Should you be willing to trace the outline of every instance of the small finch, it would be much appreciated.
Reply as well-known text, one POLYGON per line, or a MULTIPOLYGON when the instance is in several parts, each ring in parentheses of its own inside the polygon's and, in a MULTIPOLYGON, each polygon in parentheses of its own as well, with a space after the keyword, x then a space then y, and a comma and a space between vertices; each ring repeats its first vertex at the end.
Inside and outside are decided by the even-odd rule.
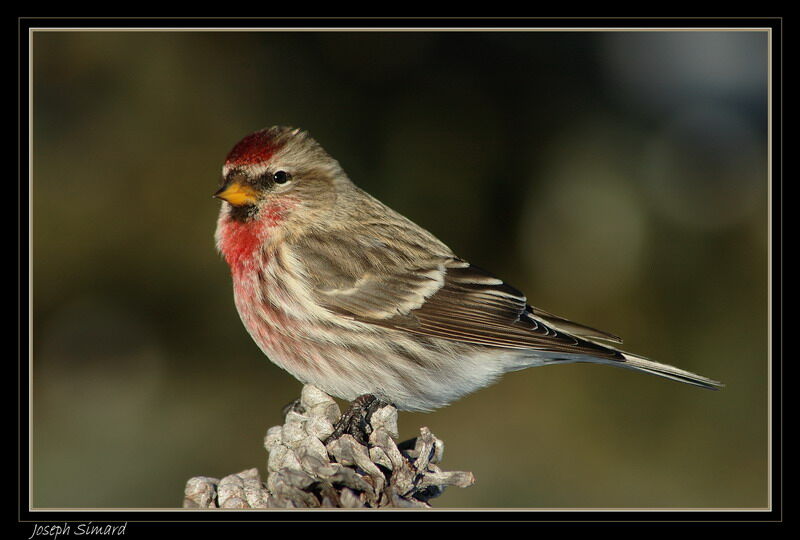
POLYGON ((223 200, 215 235, 216 245, 231 269, 236 308, 249 334, 269 359, 305 384, 312 384, 334 396, 350 401, 366 394, 407 411, 431 411, 493 382, 506 372, 542 365, 588 362, 628 368, 711 389, 722 386, 711 379, 619 350, 608 343, 621 343, 620 338, 530 306, 522 292, 457 256, 436 237, 355 186, 338 163, 306 132, 288 127, 272 127, 245 136, 229 153, 222 169, 222 186, 214 196, 223 200))

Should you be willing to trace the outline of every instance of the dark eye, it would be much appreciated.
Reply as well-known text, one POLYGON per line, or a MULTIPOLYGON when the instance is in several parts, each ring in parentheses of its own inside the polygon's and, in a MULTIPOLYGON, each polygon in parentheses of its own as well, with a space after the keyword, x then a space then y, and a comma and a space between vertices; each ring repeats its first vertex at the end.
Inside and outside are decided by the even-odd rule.
POLYGON ((284 184, 288 182, 291 178, 290 174, 286 172, 281 170, 274 173, 273 176, 273 181, 277 184, 284 184))

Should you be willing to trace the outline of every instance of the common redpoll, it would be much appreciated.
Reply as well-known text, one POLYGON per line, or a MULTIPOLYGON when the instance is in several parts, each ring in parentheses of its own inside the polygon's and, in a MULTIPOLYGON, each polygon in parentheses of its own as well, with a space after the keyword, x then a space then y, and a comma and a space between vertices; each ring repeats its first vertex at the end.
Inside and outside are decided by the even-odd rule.
POLYGON ((618 337, 565 319, 529 305, 525 295, 493 275, 461 259, 436 237, 355 186, 340 166, 314 139, 296 128, 272 127, 245 136, 229 153, 222 169, 222 186, 214 195, 223 200, 215 234, 216 244, 232 271, 235 304, 247 331, 270 360, 302 381, 348 401, 368 394, 404 410, 431 411, 491 383, 506 372, 542 365, 589 362, 629 368, 714 390, 720 383, 699 375, 624 352, 607 343, 622 343, 618 337))

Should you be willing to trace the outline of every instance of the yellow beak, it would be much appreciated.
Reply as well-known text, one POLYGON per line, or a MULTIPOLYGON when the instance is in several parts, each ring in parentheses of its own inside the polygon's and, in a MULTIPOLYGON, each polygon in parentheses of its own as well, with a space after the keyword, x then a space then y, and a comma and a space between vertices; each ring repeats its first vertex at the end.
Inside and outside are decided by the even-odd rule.
POLYGON ((235 206, 239 206, 256 203, 257 198, 257 194, 256 190, 249 186, 236 182, 231 182, 231 183, 223 187, 212 196, 214 197, 222 199, 235 206))

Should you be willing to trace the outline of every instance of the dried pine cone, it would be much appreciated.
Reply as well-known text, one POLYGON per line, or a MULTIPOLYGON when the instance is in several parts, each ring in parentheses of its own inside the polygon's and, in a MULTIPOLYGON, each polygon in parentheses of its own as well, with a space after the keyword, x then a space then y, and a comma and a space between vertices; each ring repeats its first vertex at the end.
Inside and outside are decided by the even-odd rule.
POLYGON ((398 445, 397 412, 393 406, 383 405, 366 418, 367 445, 362 444, 349 433, 326 443, 322 443, 334 432, 334 424, 340 417, 339 407, 333 399, 314 386, 305 385, 300 399, 288 409, 284 425, 270 428, 265 437, 265 447, 269 454, 267 483, 262 482, 256 468, 220 479, 195 477, 187 481, 183 506, 187 508, 305 508, 334 507, 357 508, 406 507, 430 507, 427 501, 441 494, 446 486, 468 487, 475 482, 471 472, 443 472, 437 465, 442 459, 444 444, 425 427, 421 428, 419 437, 398 445))

